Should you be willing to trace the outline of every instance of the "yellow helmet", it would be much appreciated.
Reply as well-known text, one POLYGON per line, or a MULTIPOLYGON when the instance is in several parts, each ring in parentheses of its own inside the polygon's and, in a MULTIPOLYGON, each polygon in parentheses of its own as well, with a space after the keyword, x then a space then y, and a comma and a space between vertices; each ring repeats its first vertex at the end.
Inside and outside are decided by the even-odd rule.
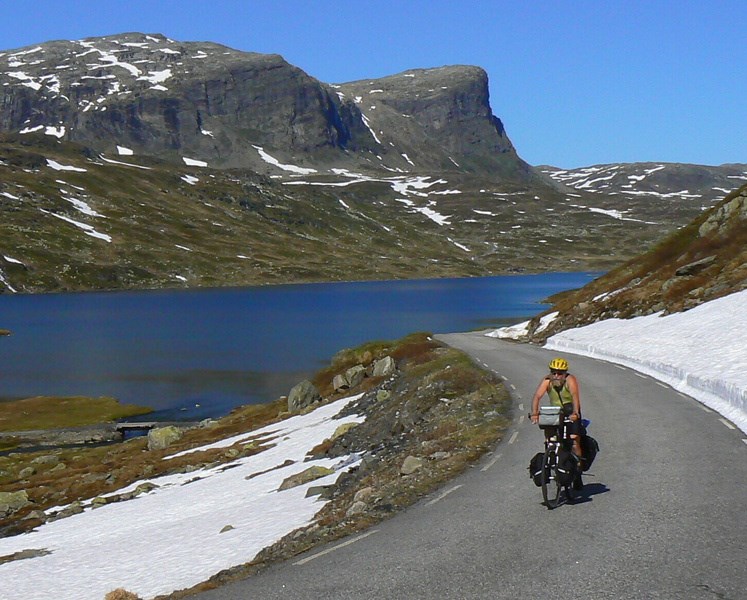
POLYGON ((568 361, 563 358, 558 357, 551 360, 548 367, 552 370, 559 370, 564 371, 568 370, 568 361))

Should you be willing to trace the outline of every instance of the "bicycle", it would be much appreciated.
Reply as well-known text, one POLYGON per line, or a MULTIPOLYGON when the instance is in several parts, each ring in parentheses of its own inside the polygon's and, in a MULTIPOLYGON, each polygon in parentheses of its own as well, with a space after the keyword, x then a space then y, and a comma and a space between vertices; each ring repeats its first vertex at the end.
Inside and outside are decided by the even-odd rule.
POLYGON ((554 509, 563 503, 574 499, 572 487, 574 480, 579 475, 580 469, 572 450, 573 441, 566 433, 566 424, 571 422, 569 418, 561 414, 561 408, 553 406, 542 406, 539 410, 539 427, 545 431, 545 450, 542 456, 541 470, 539 475, 544 503, 549 509, 554 509))

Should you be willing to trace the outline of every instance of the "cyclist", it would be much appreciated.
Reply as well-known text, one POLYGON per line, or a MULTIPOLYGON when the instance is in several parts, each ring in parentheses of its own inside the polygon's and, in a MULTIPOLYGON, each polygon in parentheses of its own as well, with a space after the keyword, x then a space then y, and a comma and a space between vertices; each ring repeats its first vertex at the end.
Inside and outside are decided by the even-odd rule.
MULTIPOLYGON (((541 381, 533 397, 530 417, 532 423, 537 424, 539 417, 539 401, 544 394, 548 395, 551 405, 562 407, 562 413, 570 419, 570 423, 566 423, 566 432, 572 440, 574 453, 579 461, 579 467, 582 467, 583 456, 581 445, 582 424, 581 419, 581 407, 579 385, 576 377, 568 372, 568 360, 558 357, 551 360, 549 364, 550 373, 541 381)), ((580 474, 574 482, 574 489, 582 486, 580 474)))

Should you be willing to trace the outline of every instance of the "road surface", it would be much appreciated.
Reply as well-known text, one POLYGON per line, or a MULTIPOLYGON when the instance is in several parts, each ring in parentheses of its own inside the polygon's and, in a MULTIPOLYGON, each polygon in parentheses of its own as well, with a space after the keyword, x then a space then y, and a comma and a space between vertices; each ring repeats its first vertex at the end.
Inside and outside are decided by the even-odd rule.
POLYGON ((527 466, 532 455, 542 449, 542 433, 526 419, 531 397, 554 353, 535 346, 501 341, 476 333, 440 335, 441 340, 466 352, 502 377, 514 397, 513 424, 502 442, 475 467, 407 510, 369 530, 273 566, 248 579, 197 596, 202 600, 265 599, 457 599, 548 598, 734 600, 747 598, 747 445, 741 432, 697 402, 652 379, 625 368, 587 358, 568 355, 572 372, 579 378, 584 416, 592 421, 589 431, 602 447, 590 472, 584 476, 585 488, 577 502, 550 511, 542 504, 541 491, 529 480, 527 466))

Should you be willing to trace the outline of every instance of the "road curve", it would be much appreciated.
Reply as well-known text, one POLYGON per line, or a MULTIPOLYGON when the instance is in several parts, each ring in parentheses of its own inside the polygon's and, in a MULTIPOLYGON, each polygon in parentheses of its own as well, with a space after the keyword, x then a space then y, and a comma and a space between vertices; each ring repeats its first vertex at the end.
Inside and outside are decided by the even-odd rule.
POLYGON ((474 468, 407 510, 361 534, 273 566, 248 579, 197 596, 203 600, 264 599, 468 599, 525 598, 664 599, 747 599, 747 446, 742 433, 693 400, 635 371, 587 358, 570 356, 571 370, 580 380, 584 416, 593 420, 589 429, 602 448, 586 480, 580 501, 549 512, 541 503, 541 491, 529 480, 526 467, 531 456, 541 449, 542 434, 525 419, 531 397, 552 354, 542 348, 487 338, 478 333, 439 335, 440 340, 463 350, 504 378, 514 398, 514 421, 504 440, 474 468))

